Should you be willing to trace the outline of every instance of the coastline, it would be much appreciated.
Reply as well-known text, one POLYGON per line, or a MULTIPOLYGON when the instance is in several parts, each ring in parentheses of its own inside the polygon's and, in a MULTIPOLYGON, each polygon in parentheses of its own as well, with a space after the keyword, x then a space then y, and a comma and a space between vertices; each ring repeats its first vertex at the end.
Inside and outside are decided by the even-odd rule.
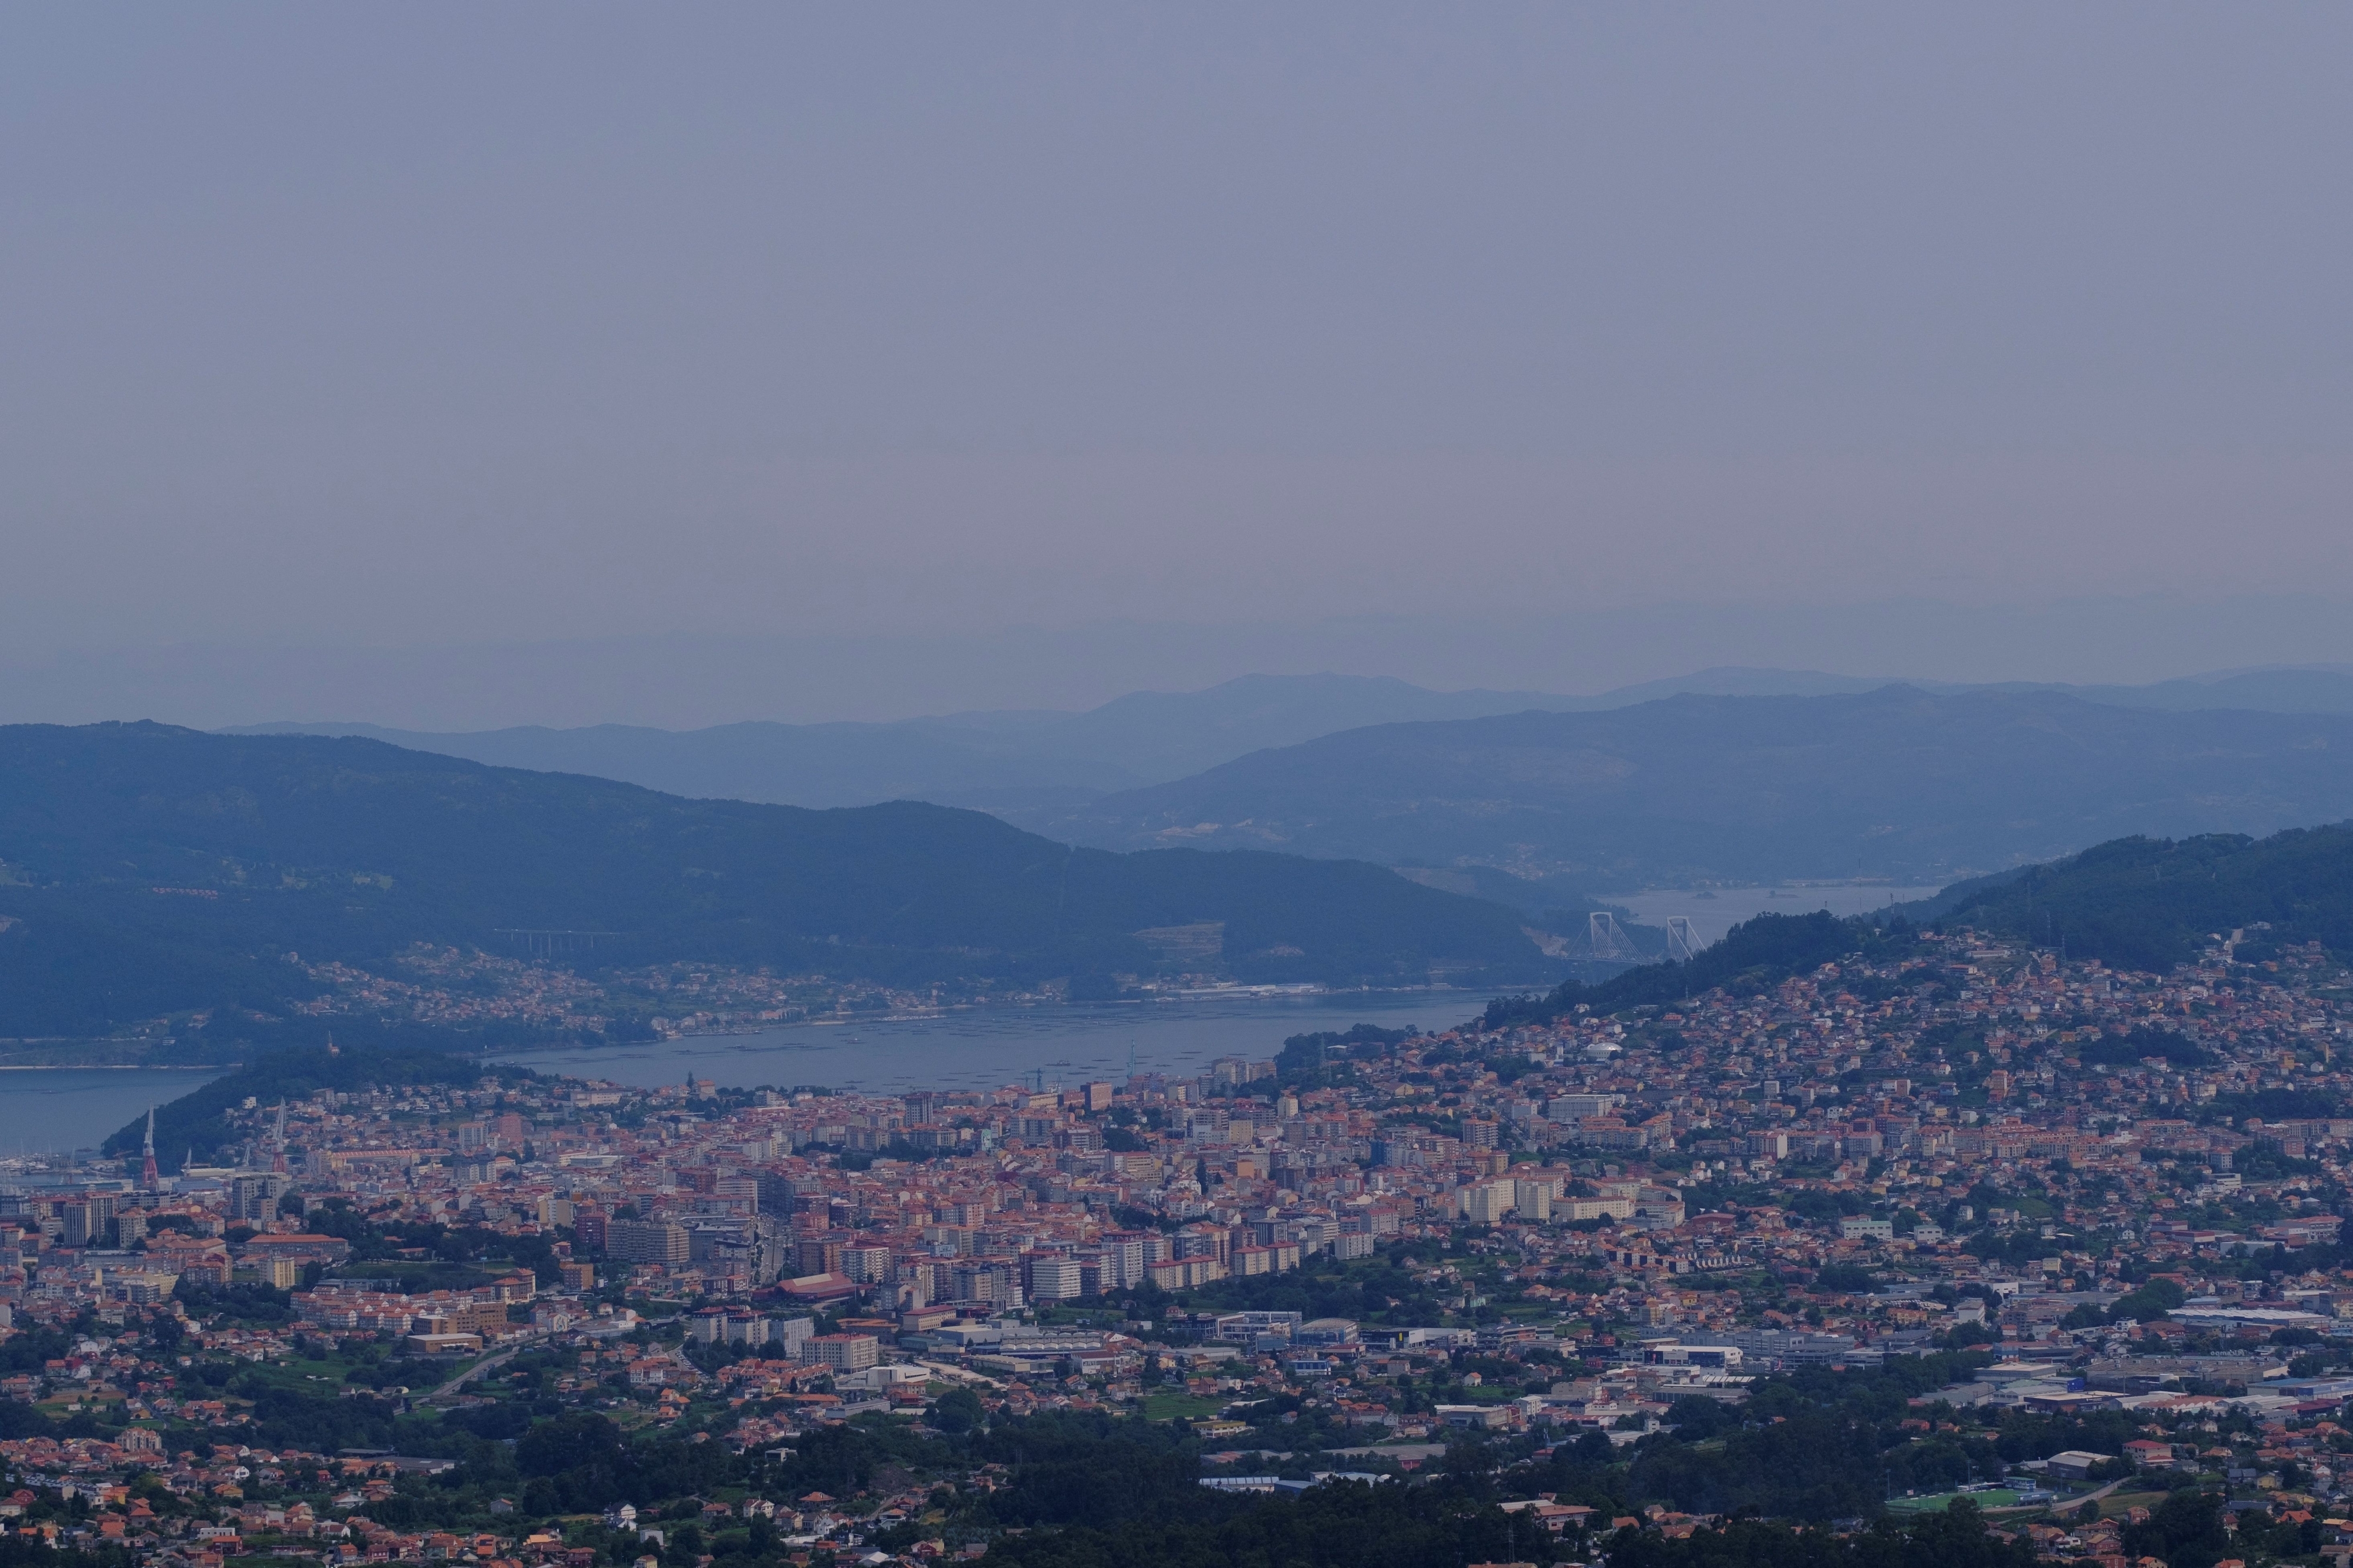
POLYGON ((660 1032, 651 1040, 607 1042, 603 1046, 560 1040, 531 1045, 497 1047, 491 1054, 501 1059, 583 1049, 668 1045, 686 1041, 760 1036, 786 1030, 852 1028, 1021 1014, 1048 1016, 1108 1007, 1150 1007, 1242 1001, 1255 1002, 1303 1001, 1358 997, 1404 997, 1486 994, 1486 988, 1466 988, 1443 984, 1383 987, 1271 984, 1260 985, 1234 984, 1078 1001, 1035 999, 957 1003, 939 1006, 775 1021, 757 1021, 660 1032))
POLYGON ((0 1063, 0 1071, 185 1071, 218 1073, 236 1070, 244 1065, 240 1062, 195 1064, 178 1063, 157 1064, 142 1063, 0 1063))
MULTIPOLYGON (((789 1029, 842 1029, 955 1019, 1028 1015, 1047 1017, 1109 1007, 1152 1009, 1236 1002, 1325 1001, 1346 998, 1465 997, 1485 994, 1485 988, 1467 988, 1439 983, 1418 985, 1332 987, 1311 984, 1219 984, 1082 1001, 1033 999, 955 1003, 938 1006, 798 1019, 786 1022, 752 1021, 665 1032, 649 1040, 597 1043, 557 1039, 531 1044, 478 1047, 469 1045, 448 1047, 450 1055, 502 1059, 596 1048, 670 1045, 681 1041, 757 1036, 789 1029)), ((123 1056, 126 1041, 88 1041, 92 1056, 112 1059, 0 1060, 0 1072, 91 1071, 182 1071, 216 1074, 242 1068, 244 1059, 209 1063, 158 1062, 123 1056)))

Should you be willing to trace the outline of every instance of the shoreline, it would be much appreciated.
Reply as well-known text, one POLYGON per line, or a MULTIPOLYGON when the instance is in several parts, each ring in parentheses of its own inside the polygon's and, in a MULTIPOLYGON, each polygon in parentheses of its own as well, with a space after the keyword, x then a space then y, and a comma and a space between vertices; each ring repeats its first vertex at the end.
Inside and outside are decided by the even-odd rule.
MULTIPOLYGON (((665 1045, 686 1040, 737 1037, 764 1034, 782 1028, 853 1028, 882 1024, 925 1021, 985 1013, 1048 1014, 1090 1008, 1125 1006, 1141 1008, 1228 1001, 1269 1002, 1358 996, 1469 996, 1484 991, 1440 984, 1420 985, 1328 987, 1279 984, 1218 985, 1080 1002, 1044 1000, 951 1003, 935 1007, 846 1016, 839 1016, 661 1034, 651 1040, 596 1042, 573 1040, 500 1047, 449 1049, 448 1055, 505 1060, 537 1054, 578 1050, 665 1045)), ((0 1062, 0 1072, 120 1071, 232 1072, 248 1065, 240 1061, 206 1064, 130 1062, 0 1062)))
POLYGON ((237 1070, 244 1065, 242 1061, 222 1064, 75 1063, 0 1063, 0 1071, 197 1071, 218 1072, 237 1070))
MULTIPOLYGON (((857 1027, 879 1024, 928 1021, 965 1014, 1002 1011, 1048 1012, 1092 1007, 1171 1005, 1191 1003, 1241 1000, 1273 1001, 1360 995, 1395 996, 1454 994, 1473 994, 1473 990, 1442 984, 1396 987, 1297 988, 1287 986, 1208 988, 1180 992, 1075 1002, 959 1003, 933 1008, 850 1016, 836 1016, 746 1026, 679 1031, 658 1036, 654 1041, 617 1042, 615 1046, 675 1043, 683 1040, 733 1037, 765 1034, 782 1029, 857 1027)), ((604 1047, 576 1043, 511 1047, 500 1051, 501 1057, 543 1051, 604 1047)))

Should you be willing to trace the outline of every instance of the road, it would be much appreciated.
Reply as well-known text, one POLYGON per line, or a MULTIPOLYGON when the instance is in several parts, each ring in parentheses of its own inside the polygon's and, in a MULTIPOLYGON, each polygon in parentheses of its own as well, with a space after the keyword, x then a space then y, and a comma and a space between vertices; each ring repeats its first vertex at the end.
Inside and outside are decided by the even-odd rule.
POLYGON ((2137 1479, 2137 1473, 2109 1482, 2084 1497, 2071 1500, 2072 1506, 2079 1506, 2085 1502, 2097 1502, 2103 1500, 2124 1486, 2128 1481, 2137 1479))
POLYGON ((418 1397, 424 1402, 429 1402, 450 1394, 467 1382, 508 1362, 523 1347, 518 1345, 487 1357, 457 1374, 429 1393, 418 1397))

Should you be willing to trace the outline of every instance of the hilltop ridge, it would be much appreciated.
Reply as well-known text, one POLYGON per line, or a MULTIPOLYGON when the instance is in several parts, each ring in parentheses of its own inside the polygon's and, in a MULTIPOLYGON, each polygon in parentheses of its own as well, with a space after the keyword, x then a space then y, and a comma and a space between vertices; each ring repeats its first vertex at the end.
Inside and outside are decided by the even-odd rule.
POLYGON ((219 736, 147 723, 0 729, 0 1036, 90 1035, 164 1013, 221 1007, 279 1015, 321 989, 285 956, 374 965, 420 942, 514 952, 516 932, 586 932, 580 961, 609 968, 686 960, 915 983, 1024 984, 1168 970, 1173 939, 1187 967, 1254 980, 1427 983, 1434 971, 1500 977, 1547 967, 1512 910, 1410 882, 1380 867, 1271 855, 1119 854, 1055 844, 983 814, 910 802, 833 811, 681 798, 606 780, 497 768, 354 738, 219 736))

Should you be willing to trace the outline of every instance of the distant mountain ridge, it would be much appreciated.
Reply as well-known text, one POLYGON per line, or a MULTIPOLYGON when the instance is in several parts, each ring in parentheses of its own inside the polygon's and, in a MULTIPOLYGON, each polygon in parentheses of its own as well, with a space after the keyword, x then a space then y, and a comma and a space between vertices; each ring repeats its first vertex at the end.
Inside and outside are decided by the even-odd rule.
MULTIPOLYGON (((269 724, 223 733, 355 735, 493 765, 610 778, 685 796, 828 807, 912 798, 997 812, 1028 826, 1099 796, 1172 783, 1264 750, 1298 745, 1345 731, 1389 723, 1479 719, 1527 711, 1599 713, 1684 694, 1753 698, 1863 694, 1894 681, 1811 671, 1722 667, 1584 697, 1525 691, 1432 691, 1396 679, 1334 675, 1246 677, 1197 692, 1134 692, 1084 713, 1026 710, 962 713, 881 723, 789 724, 753 721, 681 732, 619 724, 561 730, 530 726, 465 733, 411 731, 358 723, 269 724)), ((2141 687, 1912 683, 1939 696, 1983 690, 2072 696, 2110 706, 2182 711, 2213 709, 2353 714, 2353 668, 2227 671, 2141 687)))
POLYGON ((1242 758, 1192 778, 1018 818, 1038 832, 1102 847, 1189 844, 1444 865, 1475 862, 1558 876, 1586 888, 1862 876, 1936 880, 2057 857, 2126 834, 2266 833, 2353 816, 2353 717, 2221 710, 2172 711, 2119 707, 2046 691, 1936 693, 1896 685, 1854 695, 1772 698, 1680 697, 1597 713, 1535 713, 1365 728, 1242 758))
POLYGON ((2207 674, 2141 686, 2094 685, 2073 686, 2008 683, 1972 688, 1933 688, 1936 689, 2010 691, 2049 690, 2111 705, 2177 711, 2234 710, 2284 713, 2353 714, 2353 666, 2269 667, 2207 674))
POLYGON ((1564 700, 1530 692, 1433 692, 1394 679, 1326 676, 1246 677, 1196 693, 1136 692, 1082 713, 1019 710, 955 714, 881 723, 788 724, 754 721, 683 732, 617 724, 561 731, 529 727, 461 734, 405 731, 362 724, 264 724, 225 733, 353 735, 498 765, 612 778, 695 798, 729 798, 821 808, 907 798, 978 807, 1062 802, 1186 776, 1240 755, 1366 724, 1516 711, 1564 700))
POLYGON ((0 1036, 85 1035, 174 1011, 223 1007, 280 1013, 317 990, 285 954, 371 963, 419 942, 500 949, 501 931, 600 931, 594 962, 611 967, 688 960, 921 984, 959 978, 1024 984, 1164 969, 1166 957, 1146 932, 1193 927, 1186 965, 1256 980, 1426 983, 1434 971, 1469 975, 1548 968, 1513 910, 1418 885, 1375 866, 1274 855, 1117 854, 1050 843, 984 814, 912 802, 830 811, 671 796, 609 780, 500 768, 355 738, 219 736, 146 723, 0 727, 0 1036))

